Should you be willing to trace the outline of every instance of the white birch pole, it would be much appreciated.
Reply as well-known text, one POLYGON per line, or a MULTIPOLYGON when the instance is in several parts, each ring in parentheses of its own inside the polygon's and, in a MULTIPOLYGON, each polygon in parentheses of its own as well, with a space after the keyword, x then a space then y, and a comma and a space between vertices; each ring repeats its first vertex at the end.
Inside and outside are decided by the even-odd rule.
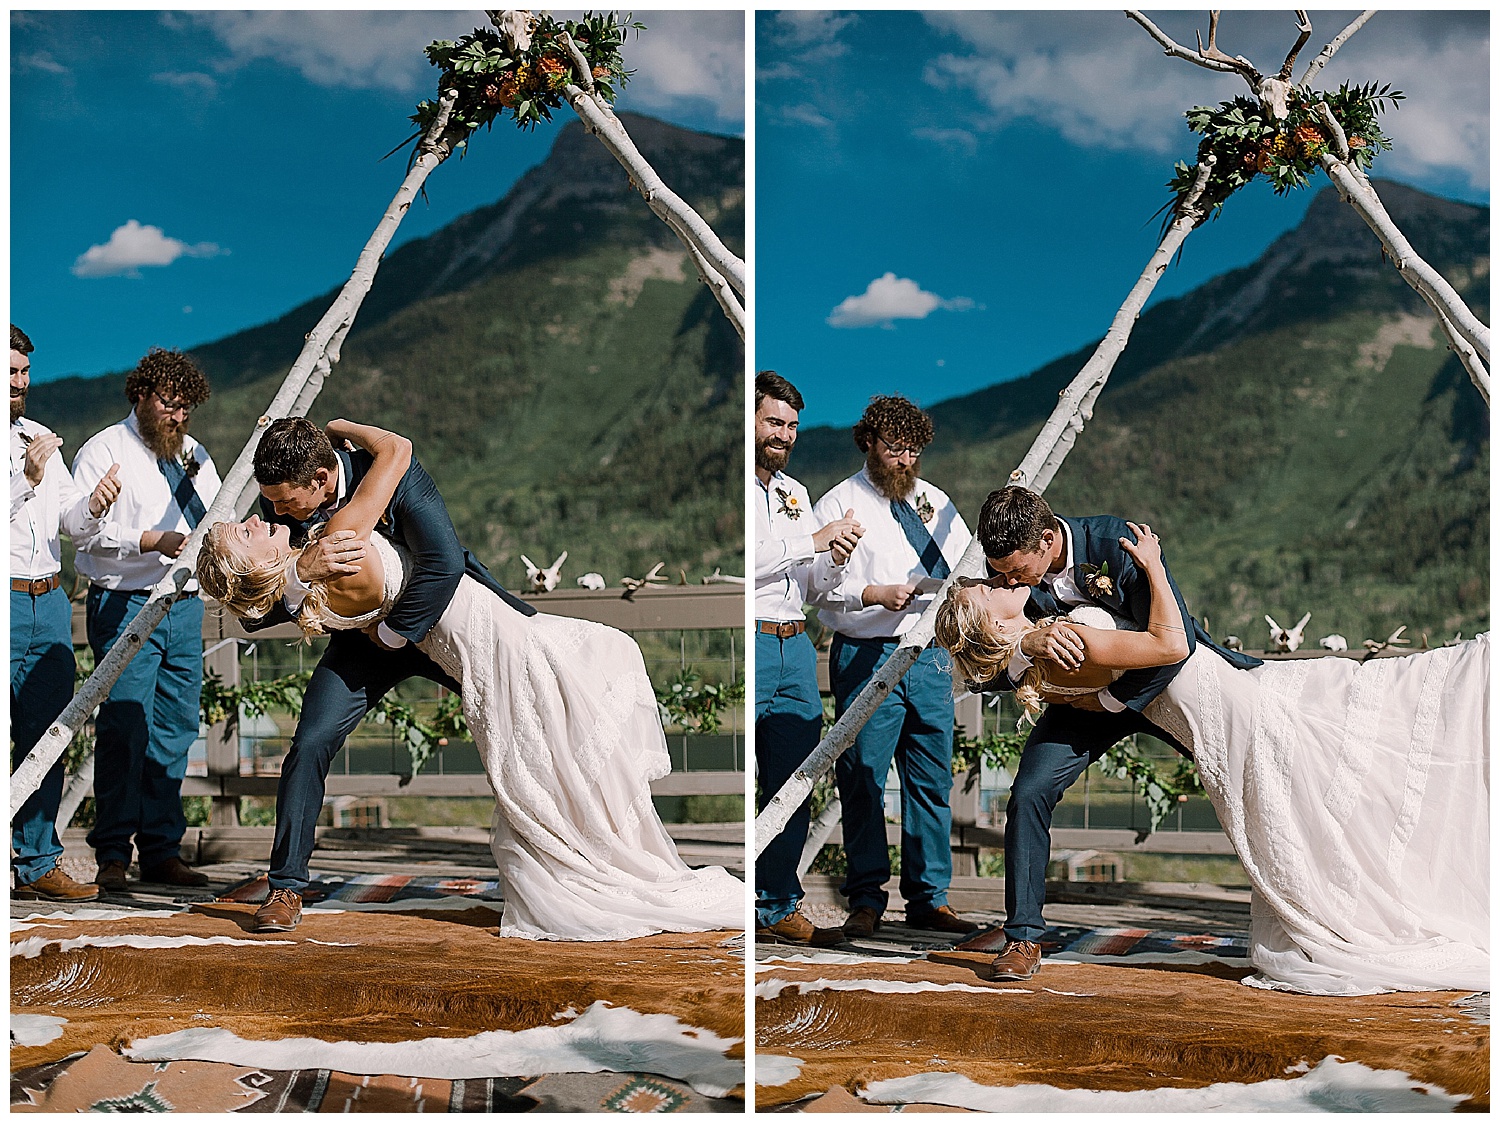
POLYGON ((189 538, 172 569, 153 589, 146 603, 65 709, 11 775, 11 817, 38 787, 94 708, 104 700, 115 681, 177 599, 193 572, 202 539, 213 523, 233 518, 253 483, 253 455, 269 422, 290 414, 295 405, 305 409, 312 399, 303 393, 316 374, 320 385, 371 286, 384 252, 427 177, 450 155, 455 144, 467 136, 467 130, 448 130, 448 122, 457 94, 450 90, 442 96, 437 116, 420 141, 413 162, 396 194, 360 254, 349 281, 308 336, 302 350, 265 414, 258 419, 253 433, 222 482, 219 494, 189 538))
MULTIPOLYGON (((597 137, 628 172, 631 185, 641 194, 653 211, 671 228, 688 250, 703 282, 708 286, 743 341, 747 330, 742 300, 746 292, 745 263, 724 245, 712 228, 687 202, 670 190, 634 144, 622 122, 597 93, 589 63, 567 32, 560 32, 557 39, 567 50, 576 82, 565 85, 561 91, 588 131, 597 137)), ((524 26, 524 12, 485 11, 505 41, 514 43, 516 26, 524 26)))
POLYGON ((1339 193, 1375 233, 1399 274, 1432 308, 1482 396, 1489 402, 1487 365, 1490 360, 1490 332, 1445 279, 1416 253, 1387 212, 1370 181, 1350 159, 1346 135, 1325 102, 1318 106, 1324 125, 1329 129, 1335 151, 1321 155, 1320 162, 1339 193))
MULTIPOLYGON (((1198 165, 1193 188, 1175 208, 1176 216, 1092 356, 1060 395, 1060 400, 1009 482, 1039 492, 1044 490, 1091 415, 1093 405, 1127 343, 1137 317, 1171 259, 1191 231, 1207 216, 1199 204, 1213 165, 1209 158, 1198 165)), ((852 744, 856 735, 916 660, 932 638, 936 614, 954 580, 983 574, 986 556, 976 534, 924 613, 902 638, 901 643, 853 701, 825 737, 762 810, 755 821, 755 852, 758 856, 779 834, 817 781, 852 744)))

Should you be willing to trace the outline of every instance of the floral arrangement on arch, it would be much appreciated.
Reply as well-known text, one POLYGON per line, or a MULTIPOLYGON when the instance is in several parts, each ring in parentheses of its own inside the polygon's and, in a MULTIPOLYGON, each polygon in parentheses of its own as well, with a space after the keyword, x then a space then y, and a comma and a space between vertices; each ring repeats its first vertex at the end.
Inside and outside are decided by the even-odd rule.
MULTIPOLYGON (((1197 106, 1185 113, 1190 130, 1203 136, 1198 149, 1199 164, 1210 154, 1216 160, 1202 199, 1217 211, 1233 193, 1260 175, 1267 176, 1276 195, 1307 185, 1320 157, 1333 150, 1333 139, 1317 107, 1324 102, 1347 137, 1351 163, 1367 172, 1378 152, 1392 149, 1392 143, 1380 127, 1377 114, 1399 106, 1405 95, 1386 86, 1345 84, 1332 94, 1293 89, 1288 94, 1286 119, 1278 121, 1256 100, 1242 95, 1215 107, 1197 106)), ((1169 186, 1180 203, 1191 192, 1197 169, 1179 160, 1169 186)))
MULTIPOLYGON (((507 110, 518 127, 529 128, 551 119, 551 111, 561 107, 564 88, 571 83, 591 88, 610 105, 632 74, 624 68, 621 49, 628 30, 643 31, 646 25, 611 13, 585 13, 581 20, 557 21, 547 12, 507 14, 517 22, 503 35, 495 29, 479 28, 455 41, 437 40, 425 48, 429 61, 442 70, 438 89, 459 91, 449 122, 471 132, 482 126, 488 127, 507 110), (587 76, 575 74, 576 64, 565 40, 570 39, 590 69, 587 76)), ((423 100, 410 118, 423 133, 439 115, 438 100, 423 100)))

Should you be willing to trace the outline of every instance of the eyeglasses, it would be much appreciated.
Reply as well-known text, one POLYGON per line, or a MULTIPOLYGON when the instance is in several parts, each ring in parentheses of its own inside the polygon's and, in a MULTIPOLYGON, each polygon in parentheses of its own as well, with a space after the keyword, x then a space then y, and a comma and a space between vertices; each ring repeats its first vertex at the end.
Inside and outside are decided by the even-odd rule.
POLYGON ((152 393, 163 410, 168 413, 182 412, 186 416, 191 416, 196 406, 181 402, 170 401, 153 389, 152 393))
POLYGON ((889 454, 897 457, 908 454, 915 456, 920 456, 922 451, 921 447, 901 446, 893 445, 883 437, 879 437, 880 442, 884 445, 889 454))

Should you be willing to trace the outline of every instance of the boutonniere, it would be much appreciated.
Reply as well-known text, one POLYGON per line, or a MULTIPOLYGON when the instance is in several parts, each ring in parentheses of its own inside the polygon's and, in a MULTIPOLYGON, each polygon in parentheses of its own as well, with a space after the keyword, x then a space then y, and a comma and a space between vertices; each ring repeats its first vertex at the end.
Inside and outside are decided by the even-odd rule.
POLYGON ((199 472, 201 466, 191 451, 184 449, 180 455, 180 462, 184 470, 186 477, 190 480, 194 479, 199 472))
POLYGON ((1100 598, 1114 594, 1114 583, 1108 572, 1108 565, 1107 561, 1096 567, 1086 564, 1082 564, 1078 567, 1084 576, 1083 584, 1085 592, 1091 597, 1100 598))
POLYGON ((935 517, 935 509, 926 493, 922 493, 917 499, 914 505, 914 509, 923 523, 930 523, 935 517))
POLYGON ((779 504, 778 512, 784 514, 793 521, 802 518, 803 511, 796 496, 784 488, 779 487, 775 489, 779 504))

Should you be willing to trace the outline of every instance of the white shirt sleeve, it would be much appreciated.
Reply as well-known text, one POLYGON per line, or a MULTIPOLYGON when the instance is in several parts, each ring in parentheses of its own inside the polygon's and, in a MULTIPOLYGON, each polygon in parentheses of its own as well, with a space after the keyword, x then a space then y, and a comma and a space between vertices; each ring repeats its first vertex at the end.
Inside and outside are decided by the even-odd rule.
POLYGON ((768 536, 757 535, 755 546, 755 581, 767 581, 783 575, 798 565, 810 563, 815 559, 815 549, 812 533, 783 538, 779 538, 772 534, 768 536))
POLYGON ((11 477, 11 509, 10 513, 12 520, 22 509, 26 503, 37 494, 22 469, 13 473, 11 477))
MULTIPOLYGON (((96 522, 92 530, 73 537, 78 549, 97 557, 106 558, 128 558, 141 556, 140 542, 141 534, 150 527, 126 525, 115 518, 124 504, 118 502, 103 519, 96 522)), ((99 481, 118 460, 102 442, 91 442, 82 447, 74 460, 71 478, 79 492, 90 494, 99 481)), ((130 480, 122 479, 123 487, 129 487, 130 480)))
POLYGON ((55 472, 58 490, 60 522, 61 528, 74 539, 75 544, 97 533, 101 518, 92 514, 90 508, 92 489, 87 493, 79 489, 58 451, 53 454, 46 467, 46 474, 50 476, 55 472))
MULTIPOLYGON (((852 573, 850 565, 834 565, 830 552, 818 556, 809 570, 808 601, 818 607, 832 611, 864 609, 863 591, 867 582, 852 573)), ((821 527, 843 516, 849 506, 833 491, 820 498, 813 511, 814 522, 821 527)), ((851 558, 857 555, 859 550, 868 548, 862 541, 851 558)))
POLYGON ((1122 712, 1127 708, 1125 703, 1121 702, 1112 695, 1107 687, 1098 691, 1096 696, 1105 710, 1114 713, 1122 712))
POLYGON ((408 641, 403 637, 393 631, 382 620, 377 627, 377 634, 386 645, 392 648, 399 648, 405 646, 408 641))

